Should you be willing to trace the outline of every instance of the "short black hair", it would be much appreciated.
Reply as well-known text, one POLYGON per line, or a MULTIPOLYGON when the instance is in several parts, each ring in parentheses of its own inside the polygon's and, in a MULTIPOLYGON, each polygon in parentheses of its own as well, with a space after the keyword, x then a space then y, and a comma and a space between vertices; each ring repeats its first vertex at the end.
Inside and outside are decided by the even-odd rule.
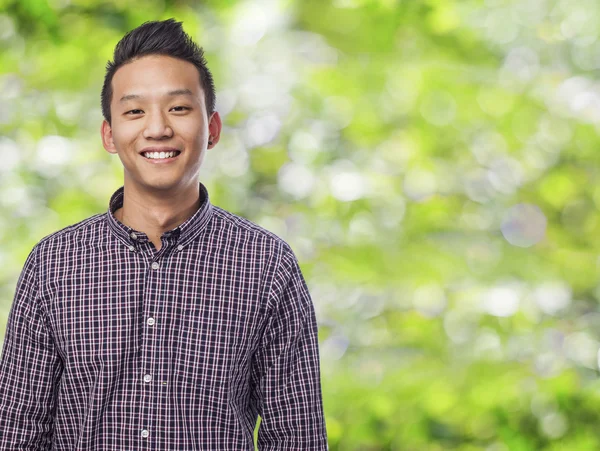
POLYGON ((172 19, 146 22, 126 34, 117 44, 114 51, 113 60, 107 63, 105 76, 101 94, 101 103, 102 113, 107 122, 111 124, 111 117, 110 106, 113 92, 112 87, 113 76, 120 67, 144 56, 153 55, 164 55, 180 59, 191 63, 198 69, 200 76, 200 83, 204 92, 207 115, 212 114, 215 110, 216 96, 213 78, 205 59, 203 49, 197 45, 183 29, 182 23, 172 19))

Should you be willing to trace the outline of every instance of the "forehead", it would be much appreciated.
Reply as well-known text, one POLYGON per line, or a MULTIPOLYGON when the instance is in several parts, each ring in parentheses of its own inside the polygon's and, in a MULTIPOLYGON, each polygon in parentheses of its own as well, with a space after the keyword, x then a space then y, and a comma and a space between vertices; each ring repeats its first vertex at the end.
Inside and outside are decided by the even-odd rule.
POLYGON ((157 95, 175 90, 187 89, 197 96, 203 97, 199 71, 194 65, 186 61, 168 56, 160 55, 148 55, 123 65, 115 73, 112 80, 113 96, 112 101, 118 101, 123 95, 137 95, 142 96, 157 95))

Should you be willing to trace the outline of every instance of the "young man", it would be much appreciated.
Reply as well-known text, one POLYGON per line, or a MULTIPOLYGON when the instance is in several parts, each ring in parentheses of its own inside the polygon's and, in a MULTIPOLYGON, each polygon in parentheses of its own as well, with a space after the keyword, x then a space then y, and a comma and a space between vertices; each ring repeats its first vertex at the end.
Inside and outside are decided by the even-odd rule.
POLYGON ((253 428, 261 415, 258 443, 259 450, 327 450, 321 394, 317 332, 314 308, 295 256, 285 242, 250 222, 212 205, 198 177, 204 153, 218 144, 222 123, 215 109, 214 85, 201 50, 183 31, 179 22, 149 22, 128 33, 115 48, 114 62, 108 64, 102 95, 103 122, 101 132, 104 149, 120 158, 124 167, 124 186, 111 197, 109 210, 47 237, 33 248, 20 277, 7 328, 0 367, 0 450, 253 450, 253 428))

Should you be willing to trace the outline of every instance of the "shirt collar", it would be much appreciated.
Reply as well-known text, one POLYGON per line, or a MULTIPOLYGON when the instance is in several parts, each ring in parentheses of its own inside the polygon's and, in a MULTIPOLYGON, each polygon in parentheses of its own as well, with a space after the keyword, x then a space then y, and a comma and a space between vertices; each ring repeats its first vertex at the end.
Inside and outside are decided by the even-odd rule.
MULTIPOLYGON (((201 203, 199 208, 191 217, 175 228, 164 233, 163 236, 174 237, 180 246, 185 246, 199 235, 205 228, 212 216, 212 207, 206 187, 200 182, 200 195, 201 203)), ((136 243, 147 242, 148 238, 144 233, 133 229, 127 226, 116 219, 114 215, 115 211, 123 206, 124 191, 124 187, 120 187, 111 197, 107 215, 107 219, 110 231, 118 238, 130 245, 136 243)))

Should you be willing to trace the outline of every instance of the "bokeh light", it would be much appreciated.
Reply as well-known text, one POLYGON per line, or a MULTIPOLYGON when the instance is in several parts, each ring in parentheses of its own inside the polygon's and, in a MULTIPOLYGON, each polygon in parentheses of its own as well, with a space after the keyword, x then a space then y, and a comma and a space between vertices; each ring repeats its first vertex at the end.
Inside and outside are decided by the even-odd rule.
POLYGON ((201 175, 214 203, 257 222, 288 241, 298 257, 314 301, 319 327, 324 402, 331 450, 575 450, 600 449, 597 380, 600 367, 600 245, 598 239, 600 192, 600 86, 596 72, 600 65, 600 4, 593 0, 451 0, 440 2, 379 0, 202 2, 158 0, 139 3, 102 0, 7 1, 0 18, 0 335, 4 330, 20 268, 32 246, 47 234, 107 209, 109 195, 122 183, 121 163, 101 148, 99 93, 106 63, 116 42, 126 31, 147 20, 176 17, 203 47, 217 85, 217 107, 225 124, 220 143, 206 154, 201 175))

